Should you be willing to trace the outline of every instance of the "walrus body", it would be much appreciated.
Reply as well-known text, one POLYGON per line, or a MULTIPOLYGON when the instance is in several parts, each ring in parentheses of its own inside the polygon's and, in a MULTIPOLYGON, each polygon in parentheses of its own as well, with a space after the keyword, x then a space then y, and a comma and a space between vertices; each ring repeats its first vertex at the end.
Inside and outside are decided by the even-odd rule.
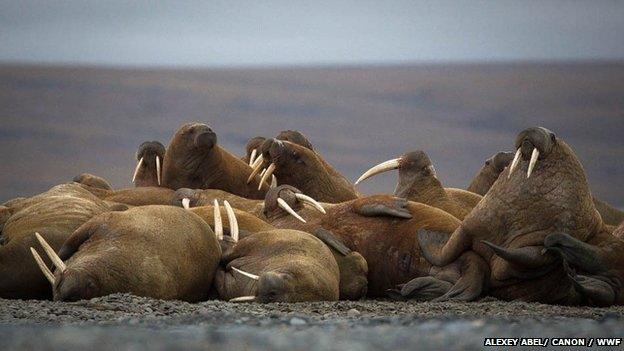
POLYGON ((29 248, 38 245, 33 233, 37 232, 46 237, 50 245, 55 249, 60 248, 64 241, 80 226, 95 216, 109 210, 105 203, 97 198, 77 184, 63 184, 54 187, 44 193, 13 203, 13 207, 6 207, 2 212, 6 218, 1 232, 2 244, 0 248, 0 297, 5 298, 36 299, 43 299, 52 297, 49 285, 33 261, 29 248))
POLYGON ((112 190, 112 187, 108 181, 101 177, 88 173, 83 173, 73 178, 74 182, 78 183, 94 188, 106 190, 112 190))
POLYGON ((165 153, 165 148, 163 144, 157 141, 148 141, 141 144, 138 149, 136 156, 137 164, 132 181, 136 187, 157 187, 162 185, 162 165, 165 153))
POLYGON ((54 300, 73 301, 116 293, 127 293, 161 299, 175 299, 193 302, 206 299, 221 253, 220 248, 213 232, 203 220, 191 212, 171 206, 145 206, 130 209, 122 212, 108 212, 95 217, 76 230, 63 245, 59 252, 60 259, 65 260, 66 269, 57 269, 54 276, 53 292, 54 300))
POLYGON ((174 203, 175 191, 164 187, 140 187, 112 190, 83 186, 88 191, 100 199, 112 203, 116 203, 134 206, 159 205, 170 205, 174 203))
POLYGON ((198 123, 189 123, 184 125, 176 132, 167 149, 163 167, 163 186, 176 190, 180 188, 203 189, 220 189, 239 196, 255 199, 263 199, 269 185, 264 183, 258 188, 258 180, 253 184, 248 184, 247 180, 252 172, 251 167, 217 144, 217 136, 208 125, 198 123))

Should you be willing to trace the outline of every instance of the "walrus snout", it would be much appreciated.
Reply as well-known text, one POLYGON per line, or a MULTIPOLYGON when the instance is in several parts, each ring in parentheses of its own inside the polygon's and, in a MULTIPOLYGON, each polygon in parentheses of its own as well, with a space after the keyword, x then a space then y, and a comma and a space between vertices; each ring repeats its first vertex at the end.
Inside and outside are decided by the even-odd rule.
POLYGON ((96 281, 85 273, 71 269, 67 269, 58 280, 58 284, 56 285, 53 293, 55 301, 63 301, 70 302, 90 299, 99 296, 96 281))
POLYGON ((489 166, 490 165, 499 173, 503 171, 505 167, 509 165, 512 160, 515 154, 511 152, 499 152, 489 159, 484 163, 489 166))
POLYGON ((508 178, 510 178, 513 172, 518 166, 520 159, 529 160, 529 163, 526 176, 529 179, 539 159, 548 156, 557 142, 555 134, 543 127, 532 127, 520 132, 517 137, 515 142, 516 152, 509 169, 508 178))
POLYGON ((156 156, 163 158, 165 153, 165 148, 163 144, 158 141, 146 141, 141 144, 138 149, 136 155, 136 160, 139 161, 142 157, 150 161, 156 156))
POLYGON ((186 188, 181 188, 176 190, 173 197, 171 205, 179 207, 195 207, 197 203, 198 198, 198 191, 194 189, 186 188))
POLYGON ((288 302, 292 293, 294 292, 292 281, 293 277, 289 273, 275 272, 268 272, 261 275, 258 281, 257 296, 257 301, 264 303, 281 301, 279 302, 288 302))
POLYGON ((194 140, 194 145, 198 148, 210 149, 214 147, 217 143, 217 136, 215 132, 210 128, 205 126, 201 130, 196 133, 194 140))

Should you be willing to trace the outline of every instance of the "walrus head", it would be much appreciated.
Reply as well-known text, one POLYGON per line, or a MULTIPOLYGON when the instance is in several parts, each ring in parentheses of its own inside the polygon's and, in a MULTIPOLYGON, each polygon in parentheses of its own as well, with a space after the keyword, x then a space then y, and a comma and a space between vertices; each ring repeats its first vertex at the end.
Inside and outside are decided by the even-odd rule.
POLYGON ((106 190, 112 190, 110 183, 103 178, 89 173, 83 173, 78 175, 73 178, 73 181, 90 187, 106 190))
POLYGON ((165 152, 165 148, 163 144, 157 141, 146 141, 141 144, 138 149, 136 155, 137 165, 134 172, 132 182, 139 186, 161 186, 161 178, 162 174, 161 170, 161 166, 164 159, 165 152), (147 179, 143 179, 137 180, 137 177, 141 171, 142 177, 147 179))
POLYGON ((259 154, 260 147, 262 144, 266 139, 266 138, 261 136, 257 136, 252 138, 247 142, 245 149, 246 149, 246 155, 244 159, 247 163, 251 166, 256 159, 259 154))
POLYGON ((306 136, 302 133, 298 131, 292 130, 286 130, 280 132, 276 137, 276 139, 290 142, 307 148, 313 151, 315 151, 311 143, 306 136))
POLYGON ((196 189, 182 188, 176 190, 173 197, 171 205, 174 206, 183 207, 186 209, 197 206, 197 203, 200 199, 200 191, 196 189))
POLYGON ((510 164, 514 157, 514 153, 510 152, 499 152, 486 160, 481 168, 470 184, 467 190, 484 196, 507 166, 510 164))
POLYGON ((272 220, 283 215, 286 213, 293 216, 302 222, 307 222, 297 212, 303 208, 306 203, 321 213, 325 214, 326 212, 321 204, 311 197, 304 194, 298 189, 289 185, 281 185, 269 190, 265 198, 263 213, 267 219, 272 220))
POLYGON ((533 127, 520 132, 515 141, 516 153, 511 165, 504 171, 483 199, 465 219, 444 245, 436 245, 439 236, 425 230, 419 231, 419 238, 425 258, 437 266, 443 266, 453 261, 464 251, 472 249, 490 263, 493 285, 534 278, 548 273, 553 264, 561 263, 554 255, 543 252, 544 237, 554 232, 564 232, 583 242, 600 226, 601 220, 593 204, 583 168, 573 151, 565 142, 543 127, 533 127))

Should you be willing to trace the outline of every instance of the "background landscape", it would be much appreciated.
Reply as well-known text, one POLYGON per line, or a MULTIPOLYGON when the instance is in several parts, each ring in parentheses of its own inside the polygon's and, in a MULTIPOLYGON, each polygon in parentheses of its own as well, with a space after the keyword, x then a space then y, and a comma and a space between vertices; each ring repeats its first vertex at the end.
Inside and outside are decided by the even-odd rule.
MULTIPOLYGON (((624 63, 616 61, 586 63, 539 63, 376 65, 238 69, 228 68, 200 69, 135 69, 4 64, 0 68, 0 202, 19 196, 31 195, 63 182, 82 172, 89 172, 108 178, 116 188, 130 186, 136 148, 144 140, 158 140, 166 144, 177 127, 188 120, 210 123, 218 134, 220 144, 240 155, 247 140, 255 135, 274 136, 281 130, 296 129, 306 134, 329 162, 352 181, 370 166, 410 150, 421 149, 428 152, 444 185, 465 188, 487 157, 500 150, 511 150, 516 133, 529 126, 541 125, 555 132, 572 146, 584 165, 594 194, 615 206, 624 207, 624 63)), ((363 183, 359 188, 365 193, 392 192, 397 173, 390 173, 363 183)))

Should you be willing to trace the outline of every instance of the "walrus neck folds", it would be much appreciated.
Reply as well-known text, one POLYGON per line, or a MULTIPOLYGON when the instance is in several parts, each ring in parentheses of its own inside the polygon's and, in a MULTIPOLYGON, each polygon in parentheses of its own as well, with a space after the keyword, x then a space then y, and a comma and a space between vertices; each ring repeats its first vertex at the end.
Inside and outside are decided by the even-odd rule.
POLYGON ((440 181, 434 176, 414 176, 410 177, 406 177, 403 179, 400 178, 395 189, 394 194, 395 196, 408 199, 412 201, 426 203, 448 201, 449 199, 440 181))

